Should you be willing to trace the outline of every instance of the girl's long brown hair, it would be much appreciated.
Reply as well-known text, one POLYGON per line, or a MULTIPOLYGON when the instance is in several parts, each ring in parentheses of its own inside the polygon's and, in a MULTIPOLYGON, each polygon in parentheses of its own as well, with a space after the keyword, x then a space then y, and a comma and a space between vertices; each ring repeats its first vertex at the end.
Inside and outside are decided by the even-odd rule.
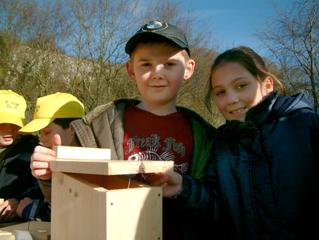
POLYGON ((228 62, 234 62, 239 64, 249 71, 250 73, 260 81, 264 81, 268 76, 272 77, 274 84, 274 89, 281 93, 284 93, 284 86, 282 82, 272 73, 269 70, 261 56, 260 56, 252 49, 248 47, 244 46, 241 46, 227 50, 218 56, 215 60, 211 67, 210 72, 210 78, 218 66, 228 62))

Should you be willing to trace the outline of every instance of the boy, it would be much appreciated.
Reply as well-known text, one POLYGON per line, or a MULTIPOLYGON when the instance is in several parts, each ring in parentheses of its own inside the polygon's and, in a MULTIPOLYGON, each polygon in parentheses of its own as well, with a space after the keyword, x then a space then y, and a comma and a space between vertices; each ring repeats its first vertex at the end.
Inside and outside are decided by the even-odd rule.
POLYGON ((23 136, 19 136, 18 131, 23 125, 24 117, 25 119, 26 102, 24 97, 10 90, 0 90, 0 198, 3 200, 0 204, 0 222, 7 222, 17 220, 16 209, 20 200, 25 197, 34 198, 43 198, 42 194, 37 182, 37 179, 32 176, 30 168, 30 163, 31 155, 35 146, 38 144, 38 140, 35 136, 29 135, 23 136))
MULTIPOLYGON (((70 122, 76 119, 81 118, 84 114, 84 106, 76 97, 68 93, 57 92, 37 99, 35 111, 32 121, 19 130, 22 133, 30 133, 39 131, 41 145, 48 148, 53 148, 52 138, 57 133, 61 139, 61 143, 64 145, 70 145, 73 133, 70 127, 70 122)), ((42 201, 38 199, 34 200, 27 198, 21 200, 17 210, 18 215, 22 217, 26 220, 39 218, 40 220, 50 221, 50 199, 51 191, 46 191, 47 187, 42 189, 47 201, 42 201)), ((42 176, 42 179, 47 180, 42 182, 41 186, 51 184, 50 180, 51 172, 47 172, 49 174, 42 176)))
MULTIPOLYGON (((189 79, 193 74, 195 63, 190 57, 189 47, 184 33, 176 26, 161 21, 152 21, 146 24, 129 39, 124 50, 131 56, 126 65, 126 70, 131 80, 135 81, 141 96, 141 101, 124 99, 100 106, 88 114, 82 119, 70 123, 74 129, 74 138, 73 145, 88 147, 111 148, 111 159, 144 160, 175 160, 175 171, 173 175, 158 174, 165 179, 163 210, 163 239, 201 239, 200 235, 203 230, 198 216, 204 213, 209 213, 208 209, 204 210, 205 206, 209 206, 208 200, 209 194, 200 184, 207 179, 206 169, 209 161, 215 129, 194 112, 184 108, 176 106, 177 93, 183 81, 189 79)), ((50 171, 42 166, 55 158, 55 154, 53 150, 38 147, 33 155, 31 167, 34 175, 41 179, 50 171)), ((153 184, 159 184, 154 181, 148 181, 153 184)), ((55 144, 60 144, 57 137, 55 144)), ((153 178, 153 175, 145 177, 153 178)))

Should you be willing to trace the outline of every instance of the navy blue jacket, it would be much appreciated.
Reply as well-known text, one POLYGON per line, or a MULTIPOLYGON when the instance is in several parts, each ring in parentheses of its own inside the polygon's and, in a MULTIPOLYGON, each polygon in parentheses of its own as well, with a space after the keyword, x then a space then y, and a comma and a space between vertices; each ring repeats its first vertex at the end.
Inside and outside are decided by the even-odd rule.
POLYGON ((218 129, 214 151, 215 164, 214 168, 218 185, 218 201, 220 212, 223 236, 232 239, 318 239, 319 220, 318 209, 318 179, 319 123, 318 116, 307 102, 303 94, 299 94, 291 97, 285 96, 279 96, 275 93, 271 93, 268 97, 259 104, 248 111, 245 122, 231 121, 222 126, 218 129))
POLYGON ((38 182, 36 178, 32 176, 30 166, 30 161, 33 150, 38 143, 38 138, 29 134, 24 136, 19 136, 10 146, 0 153, 0 198, 7 199, 11 198, 15 198, 19 200, 25 197, 34 198, 43 198, 38 182))

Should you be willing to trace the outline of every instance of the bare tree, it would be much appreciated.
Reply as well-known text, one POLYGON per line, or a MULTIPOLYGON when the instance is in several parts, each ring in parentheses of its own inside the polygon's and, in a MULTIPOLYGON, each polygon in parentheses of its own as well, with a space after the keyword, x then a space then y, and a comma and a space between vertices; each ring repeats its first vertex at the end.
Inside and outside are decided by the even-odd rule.
POLYGON ((193 26, 198 26, 194 17, 184 12, 180 5, 167 0, 161 1, 91 0, 70 0, 42 1, 32 0, 28 1, 20 0, 0 0, 0 30, 7 35, 5 39, 10 35, 12 39, 0 41, 5 50, 0 53, 5 57, 7 65, 0 68, 0 81, 7 83, 9 87, 20 91, 30 102, 34 102, 37 97, 57 91, 67 91, 77 96, 84 102, 87 112, 98 105, 118 98, 129 97, 139 98, 139 94, 134 83, 128 79, 124 66, 128 58, 124 51, 125 44, 128 39, 142 24, 149 20, 159 19, 175 24, 184 29, 191 45, 192 56, 197 62, 196 72, 192 78, 183 85, 178 98, 179 104, 190 108, 198 112, 207 119, 212 119, 211 110, 207 109, 204 101, 208 78, 205 74, 211 62, 205 50, 200 50, 205 41, 210 41, 208 33, 194 32, 193 26))
POLYGON ((284 71, 283 75, 291 88, 295 90, 302 88, 313 100, 314 108, 317 110, 319 106, 318 97, 318 86, 319 82, 318 73, 319 41, 319 2, 314 0, 297 0, 292 10, 288 12, 279 12, 272 26, 274 26, 272 30, 267 29, 267 30, 259 35, 261 40, 265 43, 276 58, 281 67, 284 71))
POLYGON ((64 31, 66 24, 62 24, 62 20, 65 16, 62 10, 62 1, 58 0, 53 2, 49 1, 40 2, 32 0, 28 1, 18 0, 9 1, 5 0, 0 0, 0 21, 1 33, 5 47, 1 53, 1 60, 4 56, 6 60, 5 67, 5 71, 0 77, 2 83, 2 88, 8 88, 13 89, 22 94, 28 101, 33 102, 39 96, 45 95, 62 88, 60 79, 58 79, 59 65, 55 64, 52 56, 63 51, 58 50, 58 40, 66 35, 66 31, 64 31))
MULTIPOLYGON (((77 70, 78 74, 77 80, 77 84, 71 85, 72 91, 77 93, 87 105, 89 110, 98 105, 114 99, 114 94, 119 89, 114 89, 122 79, 119 79, 119 73, 123 67, 122 63, 125 61, 126 57, 124 51, 124 43, 128 37, 128 33, 132 23, 132 19, 128 18, 129 13, 134 12, 137 5, 132 1, 128 2, 123 0, 116 1, 104 0, 89 1, 73 0, 70 5, 71 15, 69 20, 73 23, 72 28, 74 29, 73 34, 69 39, 69 45, 72 50, 73 54, 78 60, 77 70), (79 68, 85 61, 87 64, 87 68, 79 68)), ((75 83, 73 80, 71 83, 75 83)))

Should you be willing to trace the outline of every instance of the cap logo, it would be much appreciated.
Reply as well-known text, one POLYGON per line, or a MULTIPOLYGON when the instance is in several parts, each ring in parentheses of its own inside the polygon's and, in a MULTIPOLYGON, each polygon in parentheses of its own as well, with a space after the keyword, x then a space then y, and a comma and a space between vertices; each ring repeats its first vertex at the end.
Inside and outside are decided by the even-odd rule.
POLYGON ((168 26, 168 24, 167 23, 163 23, 159 21, 150 21, 149 23, 145 25, 142 29, 144 31, 157 31, 166 29, 168 26))
POLYGON ((11 101, 6 100, 5 103, 6 107, 9 109, 13 109, 17 110, 19 107, 19 103, 18 103, 11 101))

